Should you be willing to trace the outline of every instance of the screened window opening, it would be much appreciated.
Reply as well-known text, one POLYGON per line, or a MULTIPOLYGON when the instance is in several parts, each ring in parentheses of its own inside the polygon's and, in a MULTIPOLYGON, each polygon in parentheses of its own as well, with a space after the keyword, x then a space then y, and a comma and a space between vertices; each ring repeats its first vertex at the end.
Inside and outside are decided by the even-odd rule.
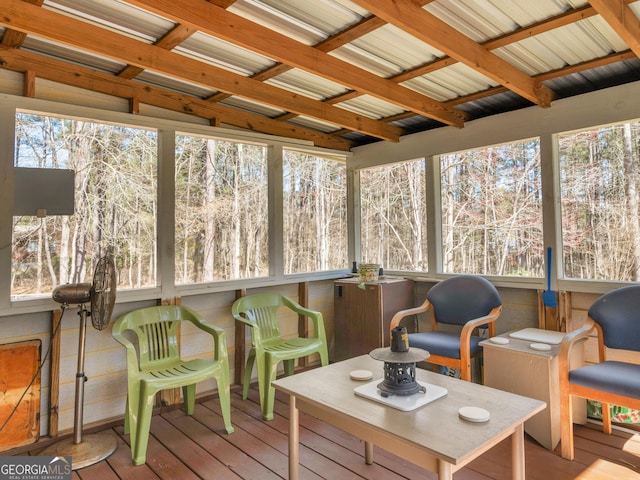
POLYGON ((333 270, 346 268, 350 265, 347 257, 346 182, 346 167, 345 162, 319 156, 307 152, 285 149, 283 153, 283 174, 284 274, 290 274, 333 270))
POLYGON ((175 232, 175 283, 181 285, 217 281, 264 277, 268 275, 268 199, 267 150, 265 146, 228 141, 189 135, 176 135, 175 185, 176 197, 175 232))
POLYGON ((95 265, 98 259, 111 250, 117 261, 118 288, 142 288, 156 286, 156 266, 157 166, 157 135, 155 131, 52 116, 34 113, 16 113, 16 143, 14 163, 15 167, 66 169, 75 171, 75 212, 71 215, 49 215, 42 218, 30 215, 13 217, 12 263, 11 276, 11 300, 18 300, 49 296, 57 285, 69 283, 91 283, 95 265))
POLYGON ((640 123, 636 121, 559 135, 563 257, 564 276, 568 278, 594 280, 639 281, 640 275, 640 123))
POLYGON ((539 139, 532 139, 444 155, 440 156, 441 180, 443 266, 444 273, 461 273, 502 276, 538 277, 544 276, 541 173, 539 139))
POLYGON ((363 262, 380 264, 384 268, 392 270, 419 271, 426 271, 428 267, 427 260, 427 224, 425 174, 425 166, 424 159, 360 170, 361 208, 361 256, 363 262))

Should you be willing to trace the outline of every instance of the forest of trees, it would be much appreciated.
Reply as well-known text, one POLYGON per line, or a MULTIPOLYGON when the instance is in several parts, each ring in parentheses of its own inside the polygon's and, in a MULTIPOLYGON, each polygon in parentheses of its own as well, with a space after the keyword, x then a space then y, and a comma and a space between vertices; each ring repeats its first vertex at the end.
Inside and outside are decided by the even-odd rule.
POLYGON ((544 275, 542 218, 542 195, 539 144, 538 139, 441 156, 441 175, 443 255, 443 271, 450 273, 458 272, 505 276, 540 277, 544 275))
POLYGON ((362 170, 360 174, 361 196, 361 233, 362 261, 368 263, 377 263, 388 269, 412 271, 427 271, 427 247, 426 228, 427 222, 424 161, 418 160, 393 165, 362 170))
POLYGON ((597 129, 570 133, 559 136, 559 146, 560 158, 564 270, 567 277, 605 280, 636 281, 640 279, 640 122, 611 125, 597 129))
MULTIPOLYGON (((524 141, 482 148, 440 156, 442 271, 446 273, 467 273, 502 276, 544 277, 545 273, 540 152, 537 138, 524 141)), ((558 135, 561 207, 562 258, 565 278, 595 280, 638 281, 640 264, 640 123, 632 122, 558 135)), ((378 263, 389 269, 424 271, 437 267, 427 265, 426 212, 423 161, 414 161, 363 170, 360 175, 362 210, 362 261, 378 263)))
POLYGON ((268 191, 267 154, 264 146, 246 144, 181 135, 176 138, 176 217, 175 221, 176 261, 176 285, 220 280, 268 276, 268 191))
MULTIPOLYGON (((346 163, 307 152, 285 149, 282 165, 282 232, 270 227, 269 152, 267 146, 186 135, 175 136, 175 283, 179 285, 221 280, 264 277, 270 274, 269 235, 282 236, 283 273, 289 274, 348 268, 354 259, 347 258, 346 163)), ((48 295, 58 284, 90 281, 97 258, 112 249, 117 261, 119 289, 157 286, 158 219, 167 213, 158 211, 158 133, 150 130, 19 112, 16 117, 16 167, 74 169, 75 173, 75 214, 70 216, 14 217, 12 255, 11 290, 13 300, 48 295)), ((444 272, 533 277, 544 276, 541 169, 538 139, 529 140, 440 156, 440 163, 442 256, 444 272)), ((564 277, 569 278, 626 281, 637 281, 640 267, 640 232, 639 217, 640 123, 636 122, 558 135, 564 277)), ((427 220, 427 198, 424 160, 415 160, 360 171, 361 261, 381 264, 388 270, 431 271, 439 266, 427 264, 427 220)))
POLYGON ((31 114, 16 114, 16 166, 34 168, 61 168, 75 170, 75 214, 71 216, 14 217, 13 260, 12 264, 11 289, 13 298, 27 298, 51 292, 55 286, 67 283, 91 282, 94 266, 100 257, 112 249, 117 262, 119 285, 125 288, 138 288, 156 285, 157 191, 157 135, 153 131, 31 114))

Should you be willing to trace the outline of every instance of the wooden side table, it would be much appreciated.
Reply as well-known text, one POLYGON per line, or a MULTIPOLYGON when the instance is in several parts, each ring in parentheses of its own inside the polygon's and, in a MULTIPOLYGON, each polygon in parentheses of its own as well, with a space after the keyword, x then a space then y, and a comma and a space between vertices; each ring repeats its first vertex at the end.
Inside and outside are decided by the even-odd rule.
MULTIPOLYGON (((550 350, 541 351, 530 348, 532 341, 510 338, 508 332, 497 337, 510 340, 506 345, 494 343, 489 339, 482 341, 484 364, 484 383, 488 386, 547 402, 547 408, 525 422, 525 432, 547 449, 554 450, 560 441, 560 410, 558 356, 560 345, 551 345, 550 350)), ((575 398, 574 409, 576 423, 584 423, 586 419, 586 401, 575 398)), ((584 356, 581 348, 576 348, 571 363, 577 365, 583 363, 584 356)))

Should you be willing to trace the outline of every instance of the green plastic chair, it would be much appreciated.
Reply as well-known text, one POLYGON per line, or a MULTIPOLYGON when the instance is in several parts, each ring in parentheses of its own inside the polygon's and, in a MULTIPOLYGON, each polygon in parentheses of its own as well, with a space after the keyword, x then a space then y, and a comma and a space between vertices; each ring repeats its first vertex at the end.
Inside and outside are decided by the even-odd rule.
POLYGON ((234 431, 230 418, 230 387, 228 358, 225 333, 221 328, 206 323, 198 313, 184 306, 168 305, 138 309, 123 315, 113 324, 112 336, 126 348, 127 362, 128 391, 125 415, 125 434, 130 434, 131 453, 134 465, 145 464, 150 425, 155 395, 159 390, 182 387, 185 414, 193 415, 195 403, 196 383, 211 378, 216 379, 225 428, 229 435, 234 431), (188 321, 198 328, 212 335, 214 343, 214 359, 205 359, 181 360, 177 338, 177 331, 182 321, 188 321), (129 341, 133 337, 137 337, 137 342, 129 341))
POLYGON ((294 360, 318 352, 323 366, 328 365, 328 353, 324 323, 321 313, 303 307, 294 301, 282 295, 274 293, 264 293, 244 296, 235 301, 232 307, 232 314, 235 319, 251 327, 251 335, 252 347, 247 358, 243 386, 243 399, 247 399, 254 361, 257 363, 258 383, 262 416, 265 421, 273 419, 275 391, 270 382, 276 379, 278 363, 282 360, 286 376, 294 373, 294 360), (313 337, 305 338, 281 338, 277 316, 278 310, 283 307, 288 308, 298 314, 310 318, 313 324, 313 337))

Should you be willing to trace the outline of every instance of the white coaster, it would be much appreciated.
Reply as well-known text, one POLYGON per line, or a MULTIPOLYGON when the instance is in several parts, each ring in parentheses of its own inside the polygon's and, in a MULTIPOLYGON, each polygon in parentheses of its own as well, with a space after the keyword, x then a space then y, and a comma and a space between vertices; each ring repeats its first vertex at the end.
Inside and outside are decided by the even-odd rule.
POLYGON ((467 406, 465 407, 461 407, 458 412, 460 418, 467 421, 478 423, 487 422, 490 418, 490 413, 485 409, 479 407, 467 406))
POLYGON ((532 343, 528 346, 533 350, 542 351, 547 351, 551 350, 551 346, 547 344, 541 343, 532 343))
POLYGON ((376 386, 384 380, 378 379, 355 388, 354 391, 355 394, 397 409, 404 411, 411 411, 446 395, 448 391, 446 388, 431 384, 419 381, 416 382, 426 388, 426 393, 419 392, 412 395, 408 395, 404 396, 391 394, 386 397, 383 397, 376 386))
POLYGON ((504 337, 492 337, 489 339, 492 343, 496 344, 505 345, 509 343, 509 339, 504 337))
POLYGON ((366 370, 355 370, 350 372, 350 377, 352 380, 363 381, 370 380, 373 376, 373 375, 372 371, 366 370))

